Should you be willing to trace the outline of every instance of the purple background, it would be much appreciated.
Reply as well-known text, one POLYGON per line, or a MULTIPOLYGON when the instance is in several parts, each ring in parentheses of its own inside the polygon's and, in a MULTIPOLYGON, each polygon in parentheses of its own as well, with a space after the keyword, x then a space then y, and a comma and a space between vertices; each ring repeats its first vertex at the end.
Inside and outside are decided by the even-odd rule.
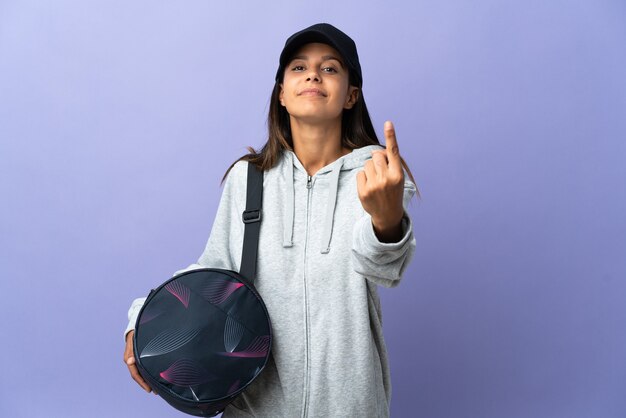
POLYGON ((418 249, 399 289, 382 289, 385 331, 393 375, 392 417, 626 417, 626 48, 625 1, 526 1, 286 2, 4 0, 0 2, 0 405, 1 417, 173 417, 182 415, 132 382, 122 361, 124 327, 130 302, 198 258, 206 243, 221 191, 218 183, 227 167, 251 145, 258 148, 265 142, 265 119, 278 57, 286 37, 305 26, 325 20, 339 26, 356 40, 364 71, 364 93, 379 135, 386 118, 395 121, 401 153, 411 167, 423 196, 410 207, 418 249))

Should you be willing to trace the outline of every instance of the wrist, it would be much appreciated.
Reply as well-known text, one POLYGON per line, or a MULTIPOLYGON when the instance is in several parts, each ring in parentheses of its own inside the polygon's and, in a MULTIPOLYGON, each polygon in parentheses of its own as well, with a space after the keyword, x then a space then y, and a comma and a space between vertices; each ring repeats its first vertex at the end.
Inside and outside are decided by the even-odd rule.
POLYGON ((375 234, 379 241, 385 243, 392 243, 400 241, 403 235, 402 224, 402 216, 396 221, 385 221, 381 222, 372 218, 372 226, 375 234))

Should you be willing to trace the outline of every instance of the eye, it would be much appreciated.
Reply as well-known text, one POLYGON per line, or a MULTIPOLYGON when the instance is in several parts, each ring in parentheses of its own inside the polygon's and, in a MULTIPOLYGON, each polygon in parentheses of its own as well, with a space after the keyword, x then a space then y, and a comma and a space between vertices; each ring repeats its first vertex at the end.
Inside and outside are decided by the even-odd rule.
POLYGON ((323 71, 331 73, 337 73, 337 70, 333 67, 326 67, 322 69, 324 70, 323 71))
POLYGON ((292 71, 302 71, 304 70, 304 66, 300 65, 296 65, 292 67, 292 71))

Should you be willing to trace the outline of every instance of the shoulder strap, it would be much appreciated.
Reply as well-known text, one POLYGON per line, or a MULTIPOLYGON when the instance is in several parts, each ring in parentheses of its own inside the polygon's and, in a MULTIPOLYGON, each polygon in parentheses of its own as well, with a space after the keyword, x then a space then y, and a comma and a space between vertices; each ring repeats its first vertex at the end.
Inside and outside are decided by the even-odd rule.
POLYGON ((263 171, 258 168, 255 164, 248 162, 246 209, 242 214, 242 219, 244 223, 244 237, 240 273, 246 279, 253 283, 255 279, 259 236, 260 230, 262 207, 263 179, 263 171))

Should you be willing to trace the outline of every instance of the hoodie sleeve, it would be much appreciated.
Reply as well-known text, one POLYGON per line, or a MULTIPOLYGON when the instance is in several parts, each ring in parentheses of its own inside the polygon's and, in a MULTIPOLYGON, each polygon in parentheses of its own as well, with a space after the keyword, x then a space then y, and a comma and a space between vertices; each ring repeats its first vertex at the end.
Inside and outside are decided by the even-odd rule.
MULTIPOLYGON (((241 216, 245 205, 247 177, 247 161, 238 161, 229 173, 225 181, 223 190, 209 237, 204 250, 196 263, 175 272, 172 277, 191 270, 208 267, 239 271, 242 249, 244 226, 241 216)), ((147 297, 134 299, 128 312, 128 323, 124 335, 125 339, 128 332, 134 329, 137 317, 147 297)))
POLYGON ((375 234, 371 220, 371 215, 364 211, 364 215, 355 223, 353 232, 352 255, 351 260, 355 271, 374 283, 388 288, 397 286, 400 282, 403 274, 413 257, 416 245, 416 241, 413 235, 412 221, 407 211, 407 205, 416 192, 416 186, 411 181, 405 180, 403 200, 404 214, 401 222, 403 235, 399 241, 394 243, 386 243, 380 242, 375 234))

